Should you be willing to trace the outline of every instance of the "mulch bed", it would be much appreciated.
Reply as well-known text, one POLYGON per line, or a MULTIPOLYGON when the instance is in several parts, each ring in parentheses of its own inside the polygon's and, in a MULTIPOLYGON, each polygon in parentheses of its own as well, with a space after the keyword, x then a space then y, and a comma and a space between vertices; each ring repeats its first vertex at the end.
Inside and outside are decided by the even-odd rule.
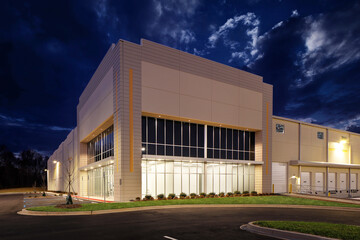
POLYGON ((70 205, 63 204, 59 204, 54 207, 58 208, 67 209, 79 208, 83 205, 79 204, 68 204, 70 205))

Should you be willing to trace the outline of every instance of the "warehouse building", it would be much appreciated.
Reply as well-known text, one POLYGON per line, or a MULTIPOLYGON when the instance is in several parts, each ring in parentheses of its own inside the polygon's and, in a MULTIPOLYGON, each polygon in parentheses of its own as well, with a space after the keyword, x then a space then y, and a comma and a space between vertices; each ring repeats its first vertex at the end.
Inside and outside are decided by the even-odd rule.
POLYGON ((309 193, 327 194, 327 189, 335 194, 338 189, 349 192, 357 192, 360 155, 360 135, 272 116, 273 86, 263 82, 262 77, 143 39, 140 45, 121 40, 111 46, 80 97, 77 109, 77 125, 48 160, 48 190, 65 191, 71 181, 71 190, 81 196, 108 201, 126 201, 147 195, 191 193, 212 192, 256 191, 260 193, 298 191, 309 193), (322 178, 322 186, 316 182, 322 178))

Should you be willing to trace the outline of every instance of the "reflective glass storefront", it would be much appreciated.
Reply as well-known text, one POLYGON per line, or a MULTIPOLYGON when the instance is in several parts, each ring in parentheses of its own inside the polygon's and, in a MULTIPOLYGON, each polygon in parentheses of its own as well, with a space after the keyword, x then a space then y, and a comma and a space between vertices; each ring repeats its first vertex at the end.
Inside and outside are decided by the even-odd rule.
POLYGON ((213 192, 218 193, 222 192, 247 191, 255 191, 255 169, 254 165, 231 163, 208 163, 192 161, 158 160, 150 160, 142 159, 142 195, 143 197, 148 194, 155 196, 159 194, 163 194, 167 195, 171 193, 178 195, 182 192, 187 194, 194 193, 198 194, 202 192, 208 193, 213 192))
POLYGON ((114 194, 114 169, 113 165, 109 165, 107 166, 101 167, 93 169, 88 171, 88 197, 92 197, 104 199, 104 195, 106 200, 113 200, 114 194))

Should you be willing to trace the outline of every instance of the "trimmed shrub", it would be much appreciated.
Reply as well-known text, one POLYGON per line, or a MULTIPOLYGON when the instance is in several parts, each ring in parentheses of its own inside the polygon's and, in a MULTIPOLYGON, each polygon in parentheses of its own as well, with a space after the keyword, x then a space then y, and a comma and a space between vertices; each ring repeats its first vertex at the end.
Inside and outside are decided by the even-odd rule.
POLYGON ((250 196, 249 191, 244 191, 242 195, 243 196, 250 196))
POLYGON ((171 193, 168 195, 168 199, 175 199, 176 197, 177 196, 173 193, 171 193))
POLYGON ((232 192, 228 192, 226 195, 226 197, 232 197, 234 194, 232 192))
POLYGON ((257 192, 255 191, 251 191, 251 196, 257 196, 257 192))
POLYGON ((140 201, 142 199, 140 197, 136 197, 136 201, 140 201))
POLYGON ((219 197, 224 197, 225 195, 225 193, 224 192, 220 192, 219 195, 219 197))
POLYGON ((162 200, 165 199, 165 195, 163 194, 158 194, 157 197, 158 200, 162 200))
POLYGON ((179 196, 180 196, 181 200, 182 199, 186 198, 187 194, 183 192, 181 192, 179 196))
POLYGON ((203 198, 207 197, 206 196, 206 193, 202 192, 201 194, 200 192, 200 197, 203 198))
POLYGON ((197 197, 197 194, 195 193, 190 193, 191 200, 192 199, 193 199, 197 197))
POLYGON ((149 200, 153 200, 153 197, 150 195, 145 195, 144 200, 147 200, 145 201, 149 200))
POLYGON ((234 191, 234 195, 237 196, 241 196, 241 192, 239 191, 234 191))
POLYGON ((216 193, 212 192, 210 192, 207 196, 211 198, 214 198, 216 195, 216 193))

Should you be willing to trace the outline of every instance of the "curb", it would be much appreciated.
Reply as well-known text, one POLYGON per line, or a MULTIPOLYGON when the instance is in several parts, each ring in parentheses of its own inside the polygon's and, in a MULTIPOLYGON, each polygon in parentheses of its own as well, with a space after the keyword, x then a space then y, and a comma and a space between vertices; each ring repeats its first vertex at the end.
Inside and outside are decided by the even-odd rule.
POLYGON ((301 205, 288 205, 266 204, 184 204, 180 205, 172 205, 154 206, 150 206, 129 208, 111 209, 107 210, 85 211, 59 212, 30 211, 26 209, 23 209, 16 213, 20 215, 39 216, 70 216, 93 215, 106 214, 128 212, 154 210, 168 209, 189 208, 243 208, 287 208, 308 209, 331 210, 353 212, 360 212, 360 208, 339 207, 325 206, 301 205))
POLYGON ((260 235, 286 240, 337 240, 339 239, 325 237, 316 235, 309 234, 290 231, 276 229, 274 228, 261 227, 257 225, 254 224, 254 222, 250 222, 250 223, 240 226, 240 229, 253 233, 260 235))

